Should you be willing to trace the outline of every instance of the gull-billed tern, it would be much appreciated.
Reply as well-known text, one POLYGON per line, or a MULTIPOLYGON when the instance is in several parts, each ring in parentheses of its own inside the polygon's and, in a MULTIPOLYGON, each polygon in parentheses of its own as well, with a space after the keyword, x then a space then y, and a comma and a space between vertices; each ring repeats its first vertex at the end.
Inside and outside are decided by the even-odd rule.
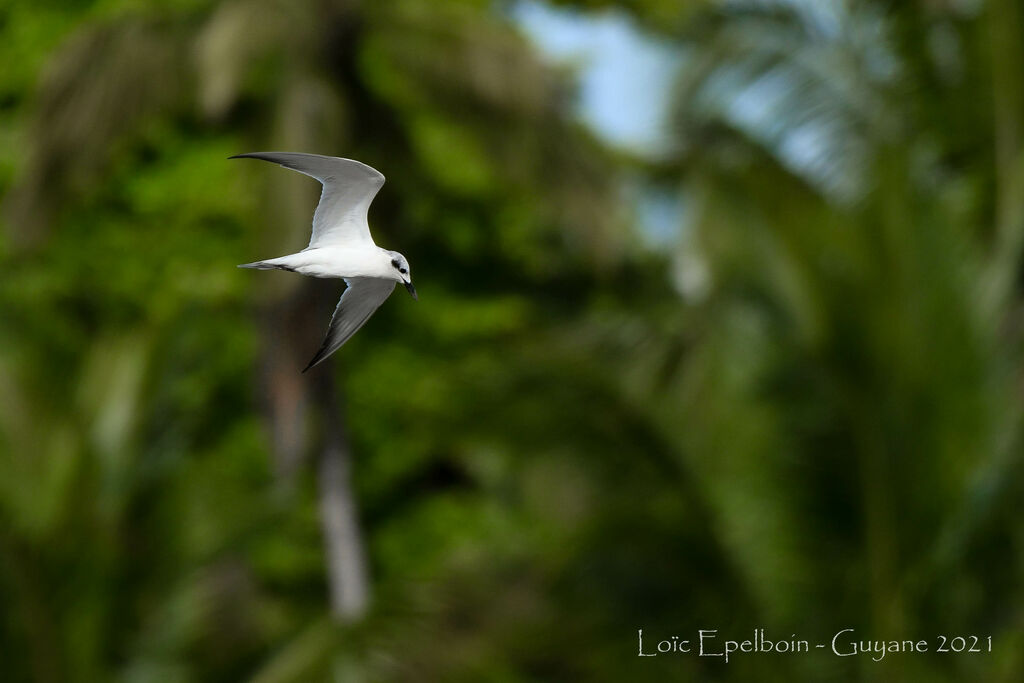
POLYGON ((295 254, 240 265, 241 268, 280 269, 314 277, 345 279, 347 286, 339 301, 322 345, 303 372, 318 364, 343 345, 369 318, 392 292, 396 283, 402 283, 414 299, 419 299, 411 280, 409 264, 402 254, 377 247, 370 234, 367 219, 368 207, 386 179, 372 167, 355 160, 311 154, 278 152, 259 152, 235 155, 229 158, 253 158, 273 162, 317 179, 324 187, 313 218, 312 235, 308 247, 295 254))

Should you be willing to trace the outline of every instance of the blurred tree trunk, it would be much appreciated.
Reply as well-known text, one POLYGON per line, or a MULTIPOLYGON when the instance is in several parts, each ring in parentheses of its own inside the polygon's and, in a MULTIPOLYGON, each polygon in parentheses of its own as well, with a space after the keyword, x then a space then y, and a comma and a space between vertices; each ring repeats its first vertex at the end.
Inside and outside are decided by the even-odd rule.
POLYGON ((313 322, 316 306, 311 305, 309 287, 295 286, 287 297, 268 309, 261 324, 264 350, 261 365, 261 399, 270 434, 276 487, 283 498, 288 499, 293 491, 297 472, 306 460, 310 442, 309 413, 312 399, 307 378, 301 374, 299 361, 315 334, 313 322))
POLYGON ((338 621, 351 622, 363 617, 369 601, 369 587, 363 541, 358 522, 357 507, 351 479, 352 452, 343 416, 344 404, 339 395, 330 359, 305 375, 301 370, 317 339, 323 334, 336 292, 331 288, 329 297, 312 283, 306 282, 293 288, 291 293, 269 311, 264 326, 264 357, 262 365, 266 414, 272 441, 278 490, 287 501, 294 489, 296 475, 315 448, 320 450, 316 461, 321 519, 324 537, 326 566, 332 616, 338 621))
POLYGON ((363 541, 358 521, 356 501, 351 478, 352 451, 345 426, 342 403, 339 399, 333 374, 326 367, 313 382, 317 405, 321 408, 323 442, 318 467, 321 518, 323 527, 332 616, 341 622, 356 621, 364 615, 369 601, 369 586, 363 541))

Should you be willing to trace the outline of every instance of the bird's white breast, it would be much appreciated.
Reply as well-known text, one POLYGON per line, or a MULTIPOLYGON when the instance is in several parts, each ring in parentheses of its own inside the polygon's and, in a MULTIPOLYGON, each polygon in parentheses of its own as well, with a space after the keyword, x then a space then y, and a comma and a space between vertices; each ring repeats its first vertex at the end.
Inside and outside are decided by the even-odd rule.
POLYGON ((390 264, 390 256, 377 246, 368 246, 324 247, 305 250, 293 255, 295 261, 288 264, 301 274, 309 276, 326 278, 370 277, 392 279, 397 279, 390 264))

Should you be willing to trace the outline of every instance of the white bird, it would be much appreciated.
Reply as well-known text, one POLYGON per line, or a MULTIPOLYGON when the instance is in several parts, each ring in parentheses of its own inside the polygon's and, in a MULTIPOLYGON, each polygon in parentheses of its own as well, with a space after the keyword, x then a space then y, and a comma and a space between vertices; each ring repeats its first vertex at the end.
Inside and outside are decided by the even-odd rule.
POLYGON ((392 292, 396 283, 402 282, 414 299, 419 299, 412 283, 408 262, 402 254, 377 247, 370 234, 367 218, 369 205, 386 180, 383 175, 368 165, 349 159, 302 153, 261 152, 236 155, 228 158, 253 158, 273 162, 317 179, 324 187, 313 218, 312 235, 308 247, 295 254, 240 265, 241 268, 280 269, 314 277, 345 279, 347 286, 339 301, 322 345, 303 372, 318 364, 343 345, 369 318, 392 292))

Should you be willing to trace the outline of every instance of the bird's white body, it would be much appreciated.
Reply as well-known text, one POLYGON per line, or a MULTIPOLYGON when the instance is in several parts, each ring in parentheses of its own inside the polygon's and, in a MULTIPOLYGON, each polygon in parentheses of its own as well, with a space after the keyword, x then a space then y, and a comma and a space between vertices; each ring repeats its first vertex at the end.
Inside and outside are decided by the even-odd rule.
POLYGON ((287 270, 311 277, 345 279, 348 286, 340 299, 322 346, 303 372, 320 363, 347 341, 361 327, 392 292, 396 283, 403 283, 413 298, 417 298, 407 261, 401 254, 378 247, 371 237, 367 221, 368 206, 384 182, 384 176, 371 167, 354 160, 310 154, 266 152, 238 155, 232 158, 247 157, 270 161, 310 176, 321 182, 323 189, 314 217, 310 242, 307 248, 294 254, 241 265, 243 268, 287 270))
POLYGON ((360 246, 350 247, 325 247, 309 249, 290 255, 268 260, 261 262, 267 265, 293 271, 303 275, 321 278, 355 278, 360 277, 385 279, 398 283, 404 280, 392 265, 392 253, 374 245, 360 246))

